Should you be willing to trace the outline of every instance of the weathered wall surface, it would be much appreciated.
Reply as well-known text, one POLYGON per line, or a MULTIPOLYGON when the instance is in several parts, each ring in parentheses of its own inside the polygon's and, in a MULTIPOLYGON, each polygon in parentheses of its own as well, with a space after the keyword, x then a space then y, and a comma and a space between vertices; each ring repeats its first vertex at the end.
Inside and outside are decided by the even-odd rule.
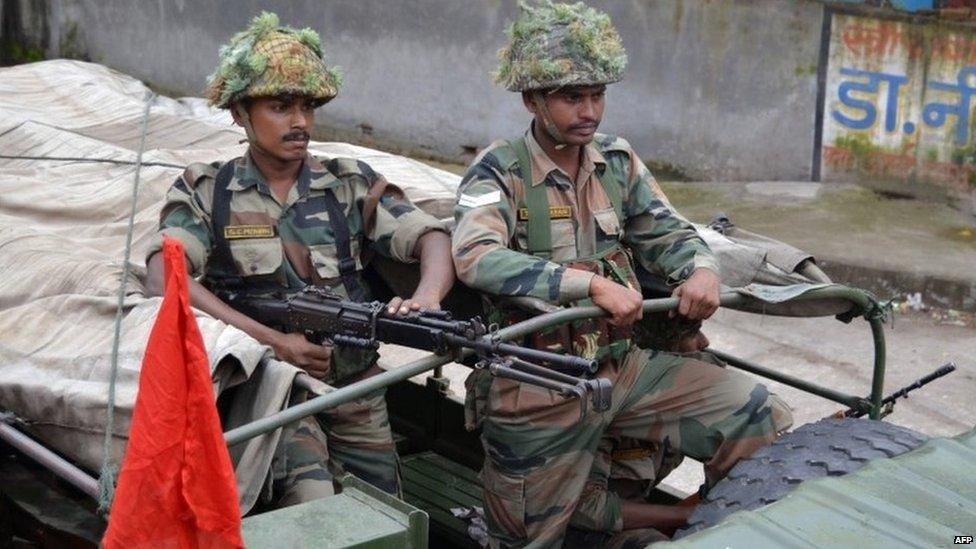
MULTIPOLYGON (((320 112, 320 121, 346 138, 360 134, 381 141, 406 144, 438 156, 459 159, 499 137, 509 137, 523 129, 528 119, 518 98, 491 83, 489 73, 494 69, 506 22, 516 14, 516 0, 413 0, 404 3, 373 0, 290 1, 216 0, 208 3, 179 0, 48 0, 49 26, 48 52, 77 51, 94 60, 126 72, 170 93, 199 94, 216 60, 217 48, 261 9, 275 10, 287 24, 310 26, 322 32, 328 59, 345 68, 346 85, 338 99, 320 112)), ((631 58, 625 81, 611 88, 603 130, 627 137, 646 159, 665 162, 695 178, 808 180, 812 172, 817 73, 823 5, 812 1, 752 0, 590 0, 590 4, 608 10, 619 29, 631 58)), ((0 0, 6 4, 31 0, 0 0)))
POLYGON ((935 22, 923 24, 839 14, 833 16, 824 114, 823 175, 825 180, 865 180, 887 185, 901 183, 900 188, 909 194, 917 195, 936 190, 976 201, 976 153, 973 149, 972 128, 973 98, 976 94, 976 29, 935 22))

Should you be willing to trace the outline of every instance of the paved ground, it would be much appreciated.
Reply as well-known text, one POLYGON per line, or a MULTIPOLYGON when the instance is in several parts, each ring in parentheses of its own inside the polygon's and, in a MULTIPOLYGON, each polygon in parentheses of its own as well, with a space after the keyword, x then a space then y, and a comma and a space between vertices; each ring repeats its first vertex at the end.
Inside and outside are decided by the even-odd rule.
POLYGON ((675 206, 692 221, 708 223, 716 212, 725 212, 738 226, 786 242, 809 252, 826 264, 827 271, 836 279, 868 288, 886 299, 919 291, 924 302, 948 308, 976 310, 976 220, 967 204, 951 207, 944 202, 894 198, 856 185, 778 182, 724 183, 666 183, 662 185, 675 206))

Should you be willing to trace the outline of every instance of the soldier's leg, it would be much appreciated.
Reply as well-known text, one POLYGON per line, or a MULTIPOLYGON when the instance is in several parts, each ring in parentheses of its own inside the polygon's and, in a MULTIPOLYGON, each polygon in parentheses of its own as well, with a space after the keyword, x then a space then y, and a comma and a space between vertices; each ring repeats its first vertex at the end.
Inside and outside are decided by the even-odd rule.
MULTIPOLYGON (((493 547, 504 546, 560 547, 568 524, 587 479, 596 449, 605 426, 605 414, 588 413, 581 419, 579 400, 562 397, 548 390, 497 377, 491 384, 482 434, 486 457, 482 475, 485 513, 493 547)), ((614 398, 623 397, 615 392, 614 398)))
POLYGON ((319 416, 328 434, 329 448, 334 468, 338 467, 379 488, 394 495, 400 495, 400 480, 398 460, 390 428, 385 399, 385 390, 379 390, 354 401, 341 405, 319 416))
POLYGON ((605 436, 600 442, 595 452, 589 475, 585 483, 576 508, 570 519, 569 526, 576 529, 611 533, 620 531, 623 526, 619 494, 608 489, 608 484, 611 472, 611 456, 617 441, 605 436))
POLYGON ((276 454, 272 469, 275 473, 273 489, 275 507, 283 507, 317 499, 334 494, 333 478, 328 468, 329 454, 325 435, 313 418, 305 418, 299 422, 298 427, 292 432, 285 432, 286 439, 281 442, 281 448, 276 454))
POLYGON ((645 500, 654 488, 683 461, 684 457, 679 450, 659 442, 625 438, 615 439, 612 454, 608 488, 622 498, 637 501, 645 500))
POLYGON ((765 385, 744 374, 706 362, 669 354, 635 349, 626 357, 620 375, 624 384, 630 387, 630 391, 608 428, 608 432, 614 435, 662 442, 680 450, 684 454, 704 462, 707 487, 721 479, 737 461, 772 441, 778 434, 792 425, 792 416, 789 408, 782 399, 768 391, 765 385))
POLYGON ((320 414, 318 418, 328 435, 328 444, 334 472, 341 469, 393 495, 400 495, 400 481, 398 459, 390 428, 385 399, 385 390, 379 390, 320 414))

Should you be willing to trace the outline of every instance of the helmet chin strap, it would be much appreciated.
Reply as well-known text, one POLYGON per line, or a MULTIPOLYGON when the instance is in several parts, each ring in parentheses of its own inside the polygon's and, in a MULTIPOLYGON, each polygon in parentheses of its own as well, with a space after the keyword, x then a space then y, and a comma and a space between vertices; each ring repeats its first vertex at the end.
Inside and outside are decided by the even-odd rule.
POLYGON ((532 93, 532 100, 541 115, 542 121, 546 131, 555 142, 554 148, 558 150, 565 148, 568 144, 562 134, 552 120, 546 104, 542 91, 537 90, 532 93))
POLYGON ((234 103, 234 109, 240 120, 243 127, 244 127, 247 139, 240 142, 242 143, 247 142, 251 143, 255 142, 255 136, 247 110, 241 102, 234 103))

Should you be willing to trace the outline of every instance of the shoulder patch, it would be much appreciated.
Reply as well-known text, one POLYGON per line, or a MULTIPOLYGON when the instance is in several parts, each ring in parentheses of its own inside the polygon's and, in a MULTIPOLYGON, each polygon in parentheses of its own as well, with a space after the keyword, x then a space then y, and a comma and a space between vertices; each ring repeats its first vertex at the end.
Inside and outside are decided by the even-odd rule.
POLYGON ((507 140, 497 140, 481 151, 472 164, 485 162, 492 167, 501 171, 506 171, 518 163, 517 156, 507 140))
POLYGON ((196 188, 203 179, 208 177, 212 179, 215 178, 221 164, 217 162, 210 164, 197 162, 191 164, 186 167, 182 175, 182 179, 190 189, 196 188))
POLYGON ((350 176, 359 176, 364 178, 368 183, 372 183, 376 179, 377 175, 375 171, 365 162, 351 158, 338 157, 329 160, 326 166, 331 173, 338 178, 350 176))
POLYGON ((623 152, 629 155, 632 153, 632 149, 629 143, 624 139, 613 135, 603 134, 596 134, 594 141, 598 149, 602 153, 610 152, 614 151, 623 152))

